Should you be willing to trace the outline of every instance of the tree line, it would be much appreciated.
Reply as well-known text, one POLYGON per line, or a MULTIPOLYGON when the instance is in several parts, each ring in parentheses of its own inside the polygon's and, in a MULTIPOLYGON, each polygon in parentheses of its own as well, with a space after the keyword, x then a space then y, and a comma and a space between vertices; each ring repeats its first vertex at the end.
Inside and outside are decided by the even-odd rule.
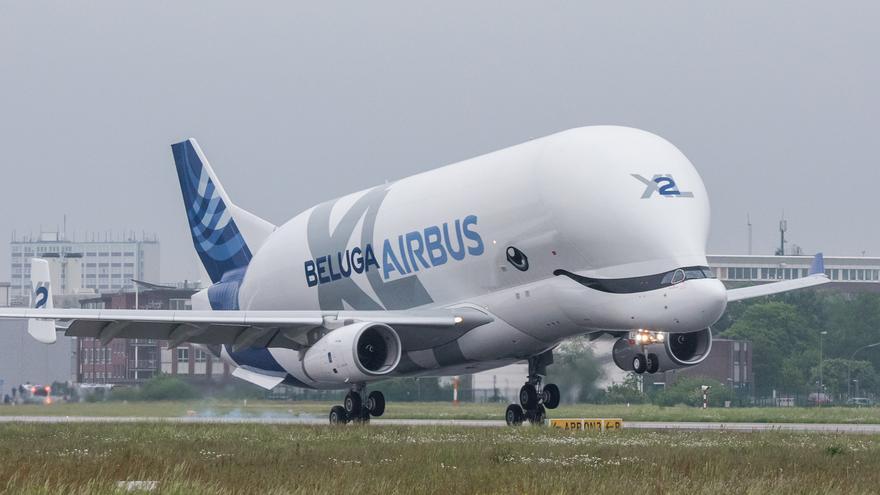
POLYGON ((769 396, 774 391, 785 394, 803 394, 816 391, 819 377, 820 347, 821 343, 823 385, 826 392, 837 398, 854 395, 857 386, 860 395, 873 395, 877 392, 878 378, 877 371, 880 367, 880 344, 874 347, 868 346, 880 342, 880 293, 843 293, 819 289, 781 294, 771 298, 746 301, 730 304, 726 313, 713 329, 713 334, 718 337, 751 341, 755 392, 756 396, 769 396))

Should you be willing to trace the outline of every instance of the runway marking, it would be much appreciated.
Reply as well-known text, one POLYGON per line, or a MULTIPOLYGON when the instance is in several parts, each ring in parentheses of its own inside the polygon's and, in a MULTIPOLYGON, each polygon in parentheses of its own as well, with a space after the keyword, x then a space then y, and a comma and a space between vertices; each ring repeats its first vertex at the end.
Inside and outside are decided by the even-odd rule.
MULTIPOLYGON (((0 423, 44 423, 48 424, 71 423, 163 423, 186 424, 256 424, 279 425, 327 425, 327 419, 323 417, 291 417, 287 418, 269 417, 219 417, 197 416, 173 417, 97 417, 75 416, 0 416, 0 423)), ((622 429, 659 430, 693 430, 716 431, 756 432, 775 431, 825 433, 847 433, 880 434, 880 424, 827 424, 785 423, 733 423, 711 422, 661 422, 625 421, 622 429)), ((472 427, 506 427, 505 421, 496 420, 455 420, 433 419, 372 419, 371 424, 385 426, 449 426, 472 427)))

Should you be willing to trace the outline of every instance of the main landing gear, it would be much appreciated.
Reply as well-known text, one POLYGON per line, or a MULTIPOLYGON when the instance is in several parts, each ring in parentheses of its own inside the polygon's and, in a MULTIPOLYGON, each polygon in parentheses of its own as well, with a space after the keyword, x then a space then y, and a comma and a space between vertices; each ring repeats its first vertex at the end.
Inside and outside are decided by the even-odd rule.
POLYGON ((549 351, 540 355, 529 358, 529 374, 526 382, 520 390, 519 397, 519 404, 512 404, 508 406, 505 415, 506 423, 511 426, 517 426, 526 421, 532 424, 543 425, 546 418, 546 409, 555 409, 560 403, 560 389, 554 384, 543 384, 543 378, 546 374, 546 366, 552 363, 552 353, 549 351))
POLYGON ((383 415, 385 408, 385 399, 383 394, 379 391, 372 391, 367 395, 365 401, 363 398, 366 392, 366 384, 358 384, 352 388, 346 396, 342 405, 332 406, 329 416, 330 424, 346 424, 352 422, 365 423, 369 422, 370 417, 379 417, 383 415))

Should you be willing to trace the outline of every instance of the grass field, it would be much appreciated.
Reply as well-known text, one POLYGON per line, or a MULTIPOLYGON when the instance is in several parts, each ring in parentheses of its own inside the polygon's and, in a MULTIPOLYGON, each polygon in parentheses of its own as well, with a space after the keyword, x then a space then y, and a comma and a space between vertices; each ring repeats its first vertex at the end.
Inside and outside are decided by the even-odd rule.
POLYGON ((570 432, 548 428, 365 427, 361 426, 329 427, 276 425, 62 424, 0 424, 0 491, 7 493, 116 493, 119 481, 157 481, 156 493, 356 493, 384 495, 419 493, 672 493, 875 493, 880 485, 880 436, 766 433, 621 431, 604 433, 570 432))
MULTIPOLYGON (((690 407, 661 407, 650 405, 565 405, 548 413, 550 417, 618 417, 631 421, 681 421, 803 423, 880 423, 880 408, 714 408, 706 410, 690 407)), ((246 404, 242 401, 200 401, 196 402, 119 402, 13 406, 0 406, 0 415, 103 416, 152 416, 173 417, 190 415, 209 416, 238 416, 293 417, 302 415, 325 418, 334 403, 312 402, 251 401, 246 404)), ((388 406, 384 417, 398 419, 503 419, 505 404, 462 404, 455 406, 450 403, 419 403, 391 402, 388 406)))

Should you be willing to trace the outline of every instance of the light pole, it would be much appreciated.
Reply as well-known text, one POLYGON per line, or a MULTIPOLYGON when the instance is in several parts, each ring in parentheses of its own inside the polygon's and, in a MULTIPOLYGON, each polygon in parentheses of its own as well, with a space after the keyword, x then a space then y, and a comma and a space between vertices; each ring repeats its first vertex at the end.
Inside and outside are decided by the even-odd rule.
POLYGON ((819 376, 817 396, 817 407, 821 405, 821 398, 823 386, 823 351, 822 353, 823 336, 827 335, 827 331, 821 331, 819 335, 819 376))
POLYGON ((875 343, 866 345, 861 347, 857 349, 851 354, 850 358, 847 363, 848 369, 847 380, 848 386, 847 397, 849 400, 850 396, 852 379, 851 378, 851 364, 855 357, 857 353, 865 349, 880 346, 880 341, 875 343))

